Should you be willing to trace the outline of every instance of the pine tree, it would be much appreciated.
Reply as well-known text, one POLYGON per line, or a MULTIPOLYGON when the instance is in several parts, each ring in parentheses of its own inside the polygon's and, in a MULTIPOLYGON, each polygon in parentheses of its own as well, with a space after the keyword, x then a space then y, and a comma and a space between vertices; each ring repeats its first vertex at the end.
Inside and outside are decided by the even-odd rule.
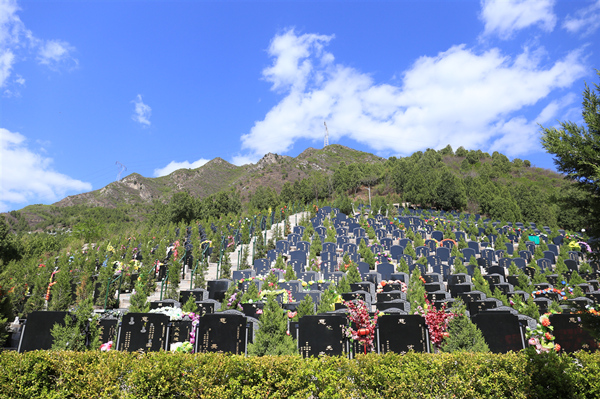
POLYGON ((346 272, 346 280, 348 284, 352 284, 357 283, 362 281, 362 279, 357 267, 357 265, 353 262, 351 262, 346 272))
POLYGON ((272 272, 270 272, 265 279, 263 283, 262 290, 265 291, 269 290, 273 291, 278 289, 278 279, 276 275, 272 272))
POLYGON ((198 311, 198 307, 196 303, 194 295, 190 295, 188 299, 185 303, 182 308, 183 313, 197 313, 198 311))
POLYGON ((276 269, 285 270, 286 268, 286 264, 284 260, 282 255, 278 255, 278 256, 276 259, 276 261, 274 267, 276 269))
POLYGON ((306 295, 302 301, 298 304, 297 310, 297 314, 296 318, 298 319, 304 316, 314 315, 315 313, 315 308, 314 303, 311 296, 310 295, 306 295))
POLYGON ((476 257, 472 255, 469 260, 469 265, 473 266, 477 269, 478 264, 477 261, 476 257))
POLYGON ((284 279, 287 281, 297 280, 297 276, 291 265, 288 265, 285 270, 286 270, 286 272, 284 276, 284 279))
POLYGON ((55 275, 55 280, 56 284, 51 287, 51 299, 49 305, 49 310, 54 311, 66 311, 73 302, 73 295, 71 283, 72 281, 72 277, 67 265, 62 265, 61 269, 55 275))
POLYGON ((345 275, 344 277, 341 278, 341 279, 337 285, 336 288, 336 292, 339 294, 346 293, 350 292, 350 286, 346 279, 345 275))
POLYGON ((454 245, 451 250, 451 256, 457 257, 462 256, 462 253, 461 253, 456 245, 454 245))
POLYGON ((81 302, 75 310, 74 315, 68 314, 65 317, 65 325, 63 326, 57 324, 52 327, 51 334, 53 338, 52 350, 67 350, 80 351, 99 348, 99 334, 98 325, 94 318, 92 300, 90 298, 81 302))
POLYGON ((489 352, 489 348, 480 330, 465 313, 466 308, 463 302, 459 299, 454 301, 451 311, 456 315, 448 321, 448 330, 449 335, 442 343, 440 348, 442 352, 450 353, 459 351, 472 352, 489 352))
POLYGON ((480 267, 476 267, 474 271, 472 279, 475 289, 475 290, 480 291, 486 294, 487 297, 491 297, 492 295, 488 282, 484 279, 481 273, 480 267))
POLYGON ((241 300, 242 296, 241 292, 237 288, 237 284, 231 284, 225 294, 223 300, 221 304, 220 311, 232 309, 236 309, 238 304, 241 300), (234 298, 231 302, 229 301, 234 298))
POLYGON ((416 258, 416 252, 411 242, 408 242, 405 249, 403 253, 411 256, 413 259, 416 258))
POLYGON ((248 303, 257 301, 260 299, 259 292, 259 291, 255 282, 253 281, 248 287, 247 291, 244 294, 241 299, 241 303, 248 303))
POLYGON ((401 258, 397 268, 398 271, 404 273, 409 274, 409 268, 408 264, 404 258, 401 258))
POLYGON ((136 313, 147 313, 150 309, 150 304, 147 300, 148 295, 146 292, 144 285, 142 281, 137 281, 135 288, 135 292, 130 298, 130 303, 129 312, 136 313))
POLYGON ((178 300, 179 296, 179 292, 180 276, 181 270, 180 265, 177 261, 173 261, 168 269, 168 286, 166 296, 167 299, 171 299, 178 300))
POLYGON ((328 228, 327 226, 325 241, 326 242, 336 243, 336 233, 335 229, 331 226, 329 226, 328 228))
POLYGON ((227 279, 231 278, 231 262, 230 257, 228 252, 224 252, 222 257, 220 278, 223 279, 227 279))
POLYGON ((457 274, 461 273, 468 274, 468 270, 467 269, 460 258, 456 258, 454 261, 453 274, 457 274))
POLYGON ((198 266, 194 275, 194 287, 197 288, 206 288, 206 275, 208 271, 209 268, 208 257, 204 257, 198 266))
POLYGON ((425 288, 421 279, 421 275, 420 271, 417 266, 413 271, 410 276, 407 292, 407 300, 410 304, 412 314, 416 313, 418 306, 425 306, 425 288))
POLYGON ((499 290, 496 286, 491 296, 502 301, 502 304, 505 306, 509 306, 509 301, 506 295, 504 295, 502 291, 499 290))
POLYGON ((253 343, 248 346, 248 353, 252 356, 263 356, 267 355, 271 356, 292 355, 296 353, 296 344, 293 338, 287 334, 287 312, 283 311, 277 303, 272 297, 268 297, 266 305, 263 309, 263 313, 259 320, 259 329, 255 336, 253 343))
POLYGON ((317 314, 329 312, 334 310, 334 304, 336 299, 338 295, 331 285, 329 288, 322 293, 320 302, 318 303, 317 314))

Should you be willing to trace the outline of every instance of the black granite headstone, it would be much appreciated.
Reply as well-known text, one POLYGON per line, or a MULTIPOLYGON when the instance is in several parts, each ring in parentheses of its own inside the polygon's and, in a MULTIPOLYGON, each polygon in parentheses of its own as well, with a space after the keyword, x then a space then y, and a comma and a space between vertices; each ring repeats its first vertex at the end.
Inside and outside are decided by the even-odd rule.
POLYGON ((404 315, 393 314, 381 316, 378 320, 378 332, 379 352, 383 354, 388 352, 401 353, 405 353, 411 350, 418 352, 429 352, 429 339, 427 326, 423 317, 416 315, 404 315))
POLYGON ((509 313, 493 312, 480 312, 471 319, 481 331, 488 346, 491 352, 496 353, 505 353, 509 351, 518 351, 525 348, 525 339, 524 330, 517 316, 509 313))
POLYGON ((114 318, 108 318, 106 319, 101 319, 98 321, 99 339, 101 343, 106 343, 110 341, 116 342, 118 323, 118 319, 114 318))
POLYGON ((300 354, 305 357, 324 355, 343 355, 346 351, 346 341, 343 330, 346 325, 346 318, 342 316, 327 314, 329 315, 305 316, 300 319, 298 333, 298 344, 300 354))
POLYGON ((50 332, 56 323, 64 327, 64 320, 68 312, 60 311, 34 311, 29 314, 22 331, 21 338, 18 349, 19 353, 36 350, 48 350, 52 348, 53 338, 50 332))
POLYGON ((575 314, 553 314, 549 316, 550 324, 554 327, 553 334, 555 337, 555 343, 558 343, 564 351, 570 353, 579 350, 594 351, 598 349, 597 343, 583 327, 579 317, 575 314))
POLYGON ((169 340, 170 344, 188 341, 193 327, 191 320, 179 320, 171 322, 169 334, 170 335, 169 340))
POLYGON ((246 317, 241 314, 234 314, 214 313, 205 315, 200 318, 198 337, 197 342, 198 346, 197 353, 204 353, 209 352, 230 353, 240 355, 246 353, 247 336, 246 317))
POLYGON ((122 319, 118 333, 117 344, 116 346, 117 350, 132 352, 139 351, 143 352, 158 351, 162 349, 166 349, 166 344, 168 337, 168 326, 170 322, 169 316, 157 313, 127 313, 122 319))

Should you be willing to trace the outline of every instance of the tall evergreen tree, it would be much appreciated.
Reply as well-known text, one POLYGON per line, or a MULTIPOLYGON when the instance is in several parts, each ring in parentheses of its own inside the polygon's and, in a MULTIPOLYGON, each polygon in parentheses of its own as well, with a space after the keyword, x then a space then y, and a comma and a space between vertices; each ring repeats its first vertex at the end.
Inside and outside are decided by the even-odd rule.
POLYGON ((248 347, 248 353, 252 356, 263 356, 267 355, 271 356, 290 355, 297 353, 295 340, 287 333, 287 312, 283 311, 275 300, 269 296, 259 321, 259 328, 252 343, 248 347))

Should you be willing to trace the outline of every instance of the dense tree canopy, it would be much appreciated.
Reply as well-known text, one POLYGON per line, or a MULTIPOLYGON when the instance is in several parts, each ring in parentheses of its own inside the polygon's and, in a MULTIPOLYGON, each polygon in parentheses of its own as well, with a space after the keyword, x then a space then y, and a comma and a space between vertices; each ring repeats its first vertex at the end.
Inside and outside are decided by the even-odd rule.
MULTIPOLYGON (((542 144, 547 151, 555 156, 554 161, 559 171, 566 173, 567 177, 576 182, 578 186, 590 195, 586 198, 580 198, 578 206, 582 214, 589 215, 588 224, 589 233, 595 237, 600 237, 600 96, 600 86, 594 83, 595 91, 586 84, 583 94, 582 116, 587 127, 568 121, 560 122, 560 128, 542 128, 542 144)), ((600 71, 596 72, 600 77, 600 71)))

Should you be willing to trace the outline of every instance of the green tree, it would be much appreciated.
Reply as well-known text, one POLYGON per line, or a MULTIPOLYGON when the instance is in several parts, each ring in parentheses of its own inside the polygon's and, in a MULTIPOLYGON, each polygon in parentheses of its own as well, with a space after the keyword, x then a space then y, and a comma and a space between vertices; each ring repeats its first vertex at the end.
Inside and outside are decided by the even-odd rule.
POLYGON ((248 346, 248 353, 252 356, 263 356, 267 355, 271 356, 292 355, 296 353, 296 344, 293 338, 287 334, 287 313, 279 305, 272 296, 268 296, 267 302, 259 319, 259 328, 253 343, 248 346))
POLYGON ((421 279, 421 275, 420 270, 417 266, 415 268, 410 276, 409 281, 407 292, 407 300, 410 304, 411 308, 411 313, 416 313, 418 306, 423 306, 425 303, 425 296, 426 294, 424 285, 421 279))
POLYGON ((93 311, 92 301, 91 298, 80 303, 76 309, 74 314, 67 314, 65 317, 65 324, 62 326, 57 324, 52 327, 51 334, 53 338, 52 350, 67 350, 80 351, 99 348, 99 333, 98 326, 93 311))
POLYGON ((472 352, 489 352, 489 348, 481 332, 466 314, 466 308, 462 300, 458 299, 453 303, 451 311, 456 315, 448 321, 448 330, 449 336, 442 343, 440 348, 442 352, 450 353, 459 351, 472 352))
MULTIPOLYGON (((586 84, 583 93, 582 116, 587 128, 570 121, 560 123, 560 128, 542 128, 541 142, 547 152, 554 155, 554 161, 559 171, 565 173, 567 178, 575 182, 583 190, 590 194, 579 206, 581 213, 590 215, 585 231, 591 236, 600 237, 600 109, 600 85, 594 83, 595 91, 586 84)), ((593 243, 593 249, 598 249, 598 240, 593 243)), ((596 70, 596 71, 600 78, 600 70, 596 70)))

